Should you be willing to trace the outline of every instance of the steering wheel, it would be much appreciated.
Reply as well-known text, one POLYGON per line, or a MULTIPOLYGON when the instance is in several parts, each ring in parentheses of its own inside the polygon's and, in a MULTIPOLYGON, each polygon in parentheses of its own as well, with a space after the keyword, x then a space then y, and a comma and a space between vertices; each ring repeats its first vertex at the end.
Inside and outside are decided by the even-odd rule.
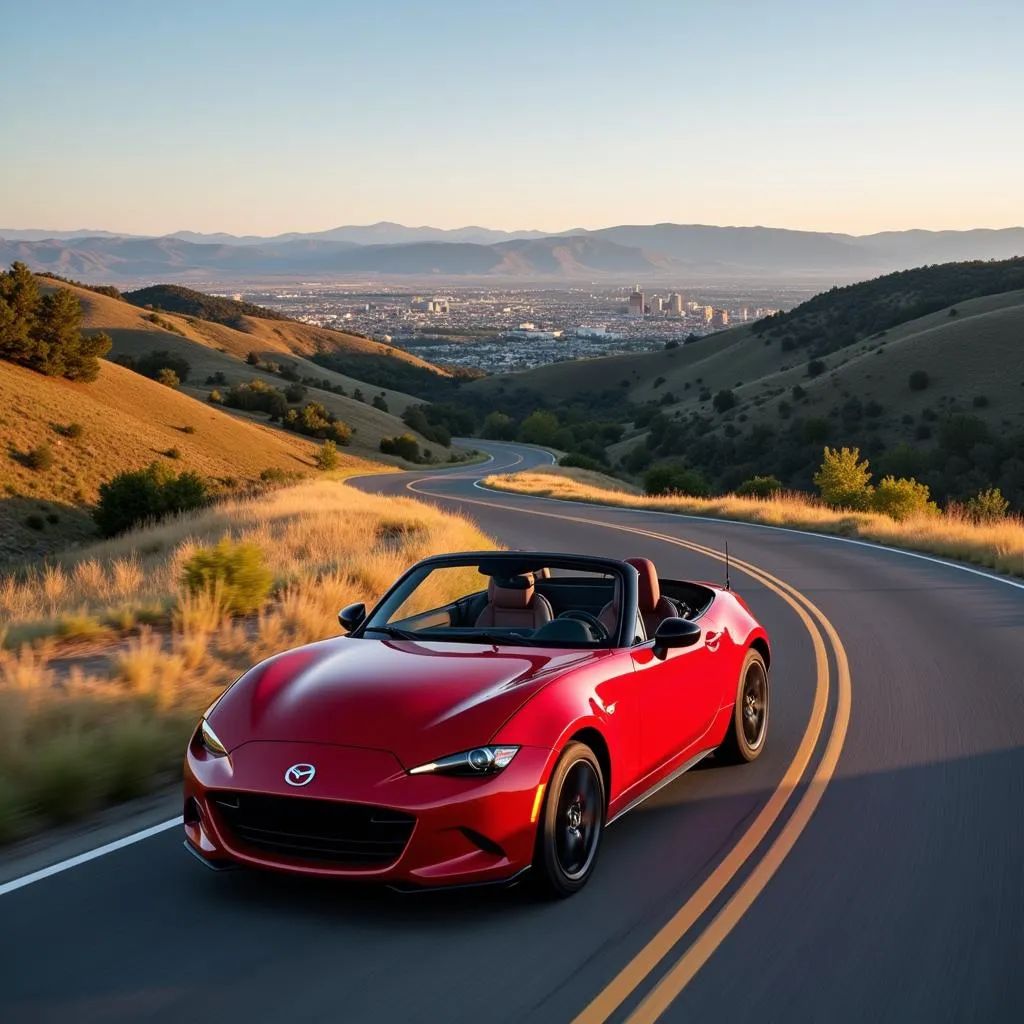
POLYGON ((569 609, 557 615, 556 619, 572 619, 581 621, 592 627, 596 631, 598 641, 604 641, 609 639, 611 634, 598 617, 586 611, 578 609, 569 609))

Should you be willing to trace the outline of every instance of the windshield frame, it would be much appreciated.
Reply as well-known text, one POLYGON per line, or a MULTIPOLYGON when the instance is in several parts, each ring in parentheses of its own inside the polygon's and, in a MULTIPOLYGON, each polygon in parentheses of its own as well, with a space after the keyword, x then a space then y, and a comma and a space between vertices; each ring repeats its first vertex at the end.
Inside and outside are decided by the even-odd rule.
MULTIPOLYGON (((622 604, 618 623, 607 643, 585 646, 546 642, 539 642, 532 646, 584 650, 601 650, 625 648, 632 644, 638 597, 638 573, 634 567, 623 561, 604 557, 540 551, 475 551, 432 556, 416 562, 403 573, 368 612, 362 623, 347 635, 356 638, 363 638, 366 630, 386 627, 388 622, 374 622, 394 601, 396 595, 405 593, 410 581, 418 577, 416 587, 433 571, 441 568, 470 566, 500 569, 502 574, 510 576, 545 568, 609 574, 618 578, 622 595, 622 604)), ((445 643, 444 636, 427 634, 415 639, 422 642, 445 643)), ((510 641, 509 646, 524 646, 521 641, 510 641)), ((465 638, 446 642, 466 644, 465 638)), ((481 639, 480 644, 494 644, 492 640, 481 639)), ((486 581, 488 573, 481 573, 481 579, 486 581)))

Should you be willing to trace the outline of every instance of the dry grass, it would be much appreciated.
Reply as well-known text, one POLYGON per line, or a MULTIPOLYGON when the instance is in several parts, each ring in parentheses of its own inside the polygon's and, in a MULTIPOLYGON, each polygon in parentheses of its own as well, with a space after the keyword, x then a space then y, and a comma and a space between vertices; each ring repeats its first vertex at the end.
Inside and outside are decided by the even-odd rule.
MULTIPOLYGON (((368 400, 383 391, 389 410, 387 414, 359 401, 311 388, 307 399, 319 401, 356 430, 349 453, 378 458, 380 437, 404 433, 407 429, 398 418, 409 406, 422 400, 393 389, 377 387, 356 378, 321 367, 305 357, 321 352, 348 353, 404 362, 445 376, 449 374, 409 353, 375 341, 296 322, 243 318, 243 330, 163 311, 158 316, 174 329, 168 331, 146 319, 148 311, 91 291, 72 287, 82 306, 84 326, 90 330, 104 330, 113 341, 111 358, 122 355, 134 356, 162 349, 187 359, 192 369, 185 392, 205 400, 211 389, 202 385, 208 376, 221 372, 230 386, 260 376, 283 388, 286 382, 246 364, 245 359, 252 350, 269 361, 294 363, 299 374, 343 387, 350 394, 358 387, 368 400)), ((451 451, 417 437, 444 460, 451 451)), ((44 288, 53 285, 41 279, 44 288)))
POLYGON ((50 822, 81 816, 96 806, 137 794, 175 777, 190 729, 206 704, 248 665, 284 648, 338 634, 337 609, 353 601, 373 602, 410 562, 436 552, 494 547, 469 521, 412 500, 365 495, 336 481, 317 480, 256 498, 236 500, 66 556, 46 567, 0 578, 0 620, 9 623, 7 639, 52 633, 56 623, 74 623, 87 632, 120 622, 132 629, 161 609, 162 629, 146 627, 113 647, 107 677, 69 668, 53 638, 0 651, 0 843, 50 822), (201 545, 211 545, 224 538, 260 545, 277 580, 274 594, 259 614, 246 621, 227 618, 217 593, 185 594, 179 584, 183 562, 201 545))
POLYGON ((598 486, 583 478, 585 472, 556 466, 553 469, 487 477, 484 483, 496 489, 574 501, 730 519, 862 539, 904 549, 925 552, 965 562, 1015 576, 1024 576, 1024 520, 1013 516, 990 524, 977 523, 958 511, 900 521, 881 514, 837 511, 812 501, 806 495, 788 494, 765 500, 727 496, 707 499, 676 496, 650 497, 610 487, 598 486))
MULTIPOLYGON (((230 415, 106 361, 96 382, 83 384, 49 378, 12 364, 0 362, 0 431, 5 447, 0 453, 0 561, 44 555, 95 535, 88 507, 96 501, 100 484, 121 472, 144 467, 172 447, 180 448, 181 458, 173 463, 176 471, 189 470, 226 487, 258 482, 261 470, 272 467, 289 472, 316 473, 313 460, 319 445, 308 439, 230 415), (55 459, 49 470, 33 470, 18 461, 18 455, 48 442, 55 459), (53 427, 72 420, 83 425, 83 435, 76 439, 62 438, 53 427), (37 531, 25 522, 30 514, 43 518, 50 513, 58 518, 37 531), (177 428, 185 422, 197 426, 195 434, 183 435, 177 428)), ((344 453, 340 463, 350 471, 371 472, 380 467, 344 453)), ((82 566, 78 586, 87 588, 92 567, 82 566)), ((131 576, 120 578, 125 592, 133 589, 131 576)), ((61 595, 54 589, 52 599, 58 603, 61 595)))

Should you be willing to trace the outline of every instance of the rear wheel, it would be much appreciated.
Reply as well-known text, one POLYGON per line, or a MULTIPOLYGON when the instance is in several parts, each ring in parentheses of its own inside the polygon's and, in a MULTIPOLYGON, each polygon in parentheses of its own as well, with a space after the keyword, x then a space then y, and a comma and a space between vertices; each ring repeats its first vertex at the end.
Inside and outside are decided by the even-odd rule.
POLYGON ((566 897, 582 889, 592 874, 598 855, 605 817, 605 786, 599 762, 589 747, 579 742, 572 742, 564 750, 550 778, 538 831, 534 865, 535 878, 544 892, 551 897, 566 897))
POLYGON ((745 658, 739 675, 734 713, 724 741, 716 751, 715 756, 717 761, 728 764, 748 763, 756 759, 764 748, 767 733, 769 713, 769 676, 763 657, 755 649, 750 649, 745 658))

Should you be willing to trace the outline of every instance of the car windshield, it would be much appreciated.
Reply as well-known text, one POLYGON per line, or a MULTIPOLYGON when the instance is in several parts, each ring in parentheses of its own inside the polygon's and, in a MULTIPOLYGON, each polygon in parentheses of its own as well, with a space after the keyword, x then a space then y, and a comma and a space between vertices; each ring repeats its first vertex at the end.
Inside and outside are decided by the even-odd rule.
POLYGON ((618 634, 621 614, 621 571, 614 564, 597 561, 583 565, 568 558, 563 561, 548 557, 542 564, 518 554, 418 566, 392 589, 358 632, 367 637, 518 646, 583 648, 612 646, 618 634))

